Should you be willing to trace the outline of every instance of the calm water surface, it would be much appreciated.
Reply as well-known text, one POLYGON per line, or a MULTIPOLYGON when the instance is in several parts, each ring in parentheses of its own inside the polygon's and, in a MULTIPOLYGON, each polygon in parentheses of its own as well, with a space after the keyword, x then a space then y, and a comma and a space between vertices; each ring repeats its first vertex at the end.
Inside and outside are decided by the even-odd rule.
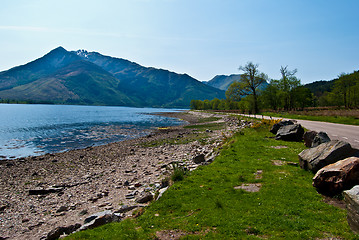
POLYGON ((163 126, 171 126, 183 124, 181 120, 149 114, 153 113, 178 111, 173 109, 149 108, 112 107, 100 106, 80 106, 58 105, 34 105, 12 104, 0 104, 0 160, 5 159, 37 155, 48 153, 65 151, 67 150, 83 148, 94 145, 98 145, 144 136, 149 133, 152 129, 163 126))

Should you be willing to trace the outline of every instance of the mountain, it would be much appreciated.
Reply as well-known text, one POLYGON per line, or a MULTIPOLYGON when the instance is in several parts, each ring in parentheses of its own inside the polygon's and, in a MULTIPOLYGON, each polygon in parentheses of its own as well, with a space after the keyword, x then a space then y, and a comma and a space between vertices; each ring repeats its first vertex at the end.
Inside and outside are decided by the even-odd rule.
POLYGON ((38 59, 24 65, 16 67, 6 71, 0 72, 0 90, 9 89, 32 82, 42 77, 48 76, 56 71, 61 68, 77 60, 80 60, 76 55, 70 54, 62 47, 58 47, 50 52, 44 56, 38 59))
POLYGON ((239 80, 241 76, 240 74, 233 74, 228 76, 226 75, 218 75, 209 81, 205 82, 207 81, 202 82, 210 86, 226 91, 231 83, 236 80, 239 80))
POLYGON ((170 107, 188 107, 191 100, 194 99, 203 99, 224 98, 224 91, 208 86, 202 83, 186 74, 178 74, 167 70, 144 67, 136 63, 124 59, 107 56, 102 55, 96 52, 88 52, 83 50, 75 52, 78 56, 87 61, 94 63, 115 76, 119 81, 119 88, 128 95, 134 97, 140 101, 145 102, 151 106, 170 107))
POLYGON ((39 59, 0 73, 0 101, 5 99, 62 104, 111 105, 145 107, 176 107, 187 108, 192 99, 203 99, 224 98, 224 92, 206 85, 185 74, 179 74, 165 70, 145 67, 133 62, 123 59, 105 56, 95 52, 80 51, 70 52, 60 46, 39 59))

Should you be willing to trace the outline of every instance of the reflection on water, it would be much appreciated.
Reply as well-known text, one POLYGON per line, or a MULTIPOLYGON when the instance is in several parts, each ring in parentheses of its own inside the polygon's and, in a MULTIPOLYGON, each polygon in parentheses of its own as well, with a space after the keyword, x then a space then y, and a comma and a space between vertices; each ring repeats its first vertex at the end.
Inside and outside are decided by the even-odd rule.
POLYGON ((130 139, 147 135, 151 129, 162 126, 169 126, 182 124, 180 120, 154 115, 150 113, 176 111, 171 109, 138 108, 118 107, 82 106, 46 105, 18 105, 0 104, 0 159, 5 159, 35 155, 40 155, 46 153, 59 152, 74 149, 84 148, 89 146, 100 145, 123 140, 130 139))

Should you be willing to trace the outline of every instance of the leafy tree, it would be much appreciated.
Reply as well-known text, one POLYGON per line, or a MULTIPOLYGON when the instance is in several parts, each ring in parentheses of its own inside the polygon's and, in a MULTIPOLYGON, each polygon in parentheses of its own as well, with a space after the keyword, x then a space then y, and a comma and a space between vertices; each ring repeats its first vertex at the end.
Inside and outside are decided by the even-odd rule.
POLYGON ((282 77, 279 81, 279 87, 281 92, 280 93, 284 109, 288 110, 294 107, 294 101, 295 89, 300 86, 300 80, 295 77, 296 72, 297 74, 297 69, 292 70, 292 71, 288 70, 288 66, 285 67, 281 66, 280 70, 282 77))
POLYGON ((274 110, 276 110, 279 108, 280 104, 280 100, 279 95, 280 91, 279 84, 279 80, 275 80, 271 79, 269 84, 266 88, 262 93, 262 98, 265 105, 274 110))
POLYGON ((259 71, 258 66, 260 65, 249 62, 244 66, 240 66, 239 71, 245 72, 241 76, 240 81, 232 83, 226 93, 227 98, 229 97, 230 100, 239 99, 243 96, 247 96, 249 95, 253 96, 254 106, 253 104, 253 109, 255 113, 259 113, 258 100, 258 87, 266 82, 267 76, 259 71))
POLYGON ((295 101, 295 105, 299 107, 303 110, 304 108, 312 105, 313 100, 313 96, 310 90, 307 88, 303 86, 298 86, 294 91, 295 101))
POLYGON ((241 84, 239 81, 236 80, 232 82, 225 93, 227 99, 233 101, 240 101, 242 96, 241 97, 242 93, 241 84))
POLYGON ((219 105, 221 101, 217 98, 213 99, 211 102, 212 106, 212 110, 217 110, 219 105))
POLYGON ((359 72, 355 72, 351 74, 347 74, 343 73, 339 75, 337 80, 334 83, 333 93, 337 94, 338 95, 342 98, 342 104, 344 104, 344 107, 348 108, 356 106, 358 106, 357 100, 358 98, 358 89, 357 91, 359 84, 359 72))

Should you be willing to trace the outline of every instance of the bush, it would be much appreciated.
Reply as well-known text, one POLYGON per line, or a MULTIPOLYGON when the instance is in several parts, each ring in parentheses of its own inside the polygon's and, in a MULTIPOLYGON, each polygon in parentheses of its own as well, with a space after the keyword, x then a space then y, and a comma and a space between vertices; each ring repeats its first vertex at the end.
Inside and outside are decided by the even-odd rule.
POLYGON ((178 181, 182 181, 184 178, 184 177, 188 172, 187 168, 183 167, 185 166, 180 166, 178 163, 174 163, 172 164, 173 170, 173 172, 171 176, 171 180, 174 182, 178 181))

